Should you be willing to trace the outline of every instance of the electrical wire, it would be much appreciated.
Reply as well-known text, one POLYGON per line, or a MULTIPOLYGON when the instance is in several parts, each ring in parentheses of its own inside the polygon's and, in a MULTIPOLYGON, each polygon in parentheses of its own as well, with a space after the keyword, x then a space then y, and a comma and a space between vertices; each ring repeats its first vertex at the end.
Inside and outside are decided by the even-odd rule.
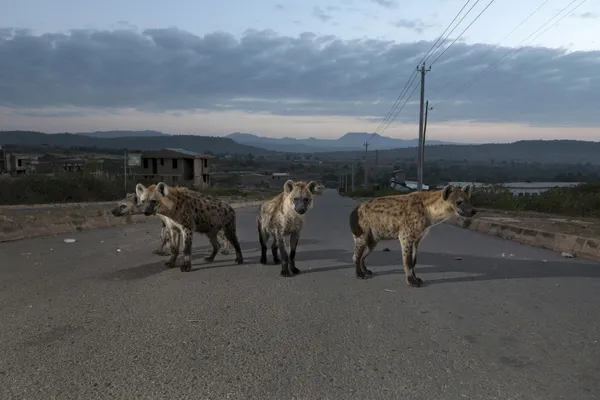
POLYGON ((440 55, 434 59, 434 61, 429 65, 431 66, 437 62, 437 60, 447 52, 458 39, 465 33, 482 14, 488 9, 495 0, 491 0, 487 5, 474 19, 461 33, 458 37, 456 37, 452 43, 447 47, 446 47, 440 55))
POLYGON ((417 88, 420 87, 421 82, 418 82, 414 87, 412 91, 408 97, 406 99, 403 105, 399 108, 394 116, 390 121, 385 127, 381 133, 384 133, 391 124, 391 123, 399 114, 413 95, 417 88))
POLYGON ((477 0, 469 9, 465 14, 454 27, 446 36, 442 42, 440 44, 428 58, 423 61, 425 62, 439 49, 448 38, 466 17, 479 2, 481 0, 477 0))
MULTIPOLYGON (((424 63, 428 59, 428 55, 435 46, 443 37, 445 33, 450 27, 458 17, 471 0, 467 0, 463 6, 456 15, 453 20, 449 23, 447 27, 438 38, 436 41, 421 60, 418 64, 419 66, 423 61, 424 63)), ((476 1, 476 2, 471 8, 453 29, 448 35, 449 36, 453 31, 460 23, 464 18, 477 3, 479 0, 476 1)), ((440 43, 440 47, 442 45, 443 41, 440 43)), ((434 51, 434 53, 437 49, 437 47, 434 51)), ((432 53, 432 54, 430 56, 434 54, 432 53)))
MULTIPOLYGON (((386 115, 386 116, 375 131, 367 140, 365 144, 368 144, 369 142, 377 133, 384 125, 389 119, 389 118, 400 103, 402 99, 404 93, 411 83, 410 84, 412 78, 413 82, 416 75, 416 71, 414 71, 408 79, 403 89, 398 97, 386 115)), ((445 33, 450 27, 470 2, 472 0, 467 0, 451 22, 449 23, 447 27, 436 41, 419 62, 417 65, 421 64, 423 62, 428 58, 429 54, 439 41, 441 40, 445 33)), ((470 11, 480 0, 477 0, 475 3, 463 18, 467 15, 470 11)), ((453 30, 450 33, 456 28, 457 24, 453 30)), ((403 105, 401 109, 405 106, 403 105)), ((396 117, 398 114, 396 112, 396 117)), ((443 42, 439 44, 441 45, 443 42)), ((437 50, 437 48, 433 51, 437 50)))
MULTIPOLYGON (((499 64, 507 56, 512 53, 516 53, 527 47, 525 46, 519 47, 524 42, 543 28, 547 24, 554 19, 565 10, 578 0, 572 0, 571 2, 543 24, 535 31, 524 39, 516 46, 510 49, 505 53, 498 60, 487 67, 487 68, 467 82, 459 87, 450 97, 454 97, 455 96, 469 87, 475 82, 480 79, 499 64)), ((528 44, 532 42, 567 16, 573 12, 584 3, 588 0, 584 0, 544 30, 530 40, 528 44)))
MULTIPOLYGON (((526 22, 534 15, 545 5, 551 0, 546 0, 541 4, 531 13, 514 28, 503 38, 493 46, 488 49, 475 63, 478 63, 486 57, 490 52, 499 47, 501 43, 505 40, 526 22)), ((441 92, 445 92, 447 88, 453 85, 455 82, 451 81, 446 84, 446 85, 442 87, 441 92)))

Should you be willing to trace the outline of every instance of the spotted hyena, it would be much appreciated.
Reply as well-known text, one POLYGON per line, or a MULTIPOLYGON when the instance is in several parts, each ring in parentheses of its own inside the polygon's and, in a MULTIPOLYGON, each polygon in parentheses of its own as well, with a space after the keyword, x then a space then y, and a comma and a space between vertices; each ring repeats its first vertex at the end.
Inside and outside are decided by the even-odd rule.
POLYGON ((351 213, 349 218, 350 226, 354 239, 354 250, 353 259, 355 266, 356 277, 363 279, 373 273, 365 267, 365 259, 373 250, 379 241, 399 239, 402 249, 402 255, 406 281, 409 286, 420 287, 424 281, 415 275, 415 269, 419 244, 432 226, 442 222, 456 215, 466 217, 472 217, 477 211, 470 203, 471 189, 470 185, 459 189, 449 185, 443 189, 435 191, 416 192, 408 194, 387 196, 368 200, 356 207, 351 213))
MULTIPOLYGON (((180 242, 179 235, 179 231, 176 227, 173 220, 161 214, 156 214, 162 224, 160 239, 161 237, 161 243, 158 249, 153 250, 153 253, 159 255, 166 256, 171 254, 171 247, 174 241, 172 237, 175 237, 175 242, 180 242)), ((144 214, 140 208, 139 199, 136 193, 128 193, 125 198, 118 202, 115 208, 110 211, 115 217, 127 217, 133 215, 139 215, 144 214)), ((229 254, 229 243, 225 237, 223 230, 218 231, 218 239, 221 245, 221 254, 225 255, 229 254)))
MULTIPOLYGON (((236 231, 236 214, 234 209, 228 204, 214 197, 182 187, 169 187, 164 182, 146 187, 138 183, 136 187, 136 193, 140 202, 140 208, 145 215, 161 214, 171 219, 179 236, 173 241, 179 242, 183 238, 183 249, 184 261, 181 267, 181 271, 191 271, 191 253, 193 232, 202 233, 207 235, 213 247, 211 254, 204 259, 212 263, 220 247, 218 239, 218 232, 222 230, 225 237, 234 247, 236 254, 236 263, 243 264, 243 258, 236 231)), ((174 267, 179 253, 179 243, 171 247, 171 259, 165 264, 170 267, 174 267)))
POLYGON ((265 202, 261 205, 257 222, 261 252, 260 263, 267 264, 267 245, 269 238, 273 238, 271 248, 274 264, 281 263, 281 276, 290 277, 301 272, 295 265, 295 258, 297 245, 304 221, 305 214, 313 206, 313 196, 318 185, 313 181, 307 183, 302 181, 296 182, 289 180, 284 183, 284 191, 272 199, 265 202), (278 256, 278 247, 281 253, 281 261, 278 256))

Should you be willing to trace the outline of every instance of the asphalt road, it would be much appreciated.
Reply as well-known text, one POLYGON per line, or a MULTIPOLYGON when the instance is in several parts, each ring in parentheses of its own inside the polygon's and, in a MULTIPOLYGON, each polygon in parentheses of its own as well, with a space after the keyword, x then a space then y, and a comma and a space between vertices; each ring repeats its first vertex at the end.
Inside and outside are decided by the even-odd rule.
POLYGON ((256 208, 238 209, 238 230, 247 264, 237 266, 230 256, 217 255, 215 262, 207 265, 202 259, 208 252, 208 239, 195 235, 194 271, 185 273, 162 266, 166 258, 150 253, 158 244, 159 222, 0 244, 0 399, 7 399, 336 399, 409 399, 439 400, 474 399, 580 400, 600 398, 600 264, 562 257, 558 254, 446 225, 436 226, 423 243, 416 273, 426 281, 423 288, 406 287, 397 242, 382 243, 366 261, 375 273, 371 280, 356 280, 351 260, 352 241, 346 218, 356 203, 327 190, 309 213, 297 253, 297 265, 304 273, 292 278, 279 277, 279 266, 258 264, 259 252, 254 219, 256 208), (69 236, 77 242, 64 243, 69 236))

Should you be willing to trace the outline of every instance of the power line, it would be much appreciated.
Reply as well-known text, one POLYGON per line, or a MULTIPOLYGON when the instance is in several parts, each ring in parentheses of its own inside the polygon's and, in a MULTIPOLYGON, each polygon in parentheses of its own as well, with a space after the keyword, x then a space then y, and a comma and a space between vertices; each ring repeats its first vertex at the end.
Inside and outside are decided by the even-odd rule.
MULTIPOLYGON (((386 115, 386 116, 372 135, 367 139, 366 143, 368 143, 375 135, 382 128, 394 111, 399 105, 406 90, 410 85, 411 79, 416 78, 416 71, 414 71, 408 79, 403 89, 398 97, 386 115)), ((417 65, 421 64, 427 58, 432 50, 444 35, 445 32, 449 29, 452 24, 458 17, 471 0, 467 0, 463 6, 456 15, 453 20, 449 23, 447 27, 444 31, 436 41, 419 62, 417 65)), ((480 1, 481 0, 477 0, 475 4, 480 1)), ((400 110, 405 106, 403 105, 400 110)), ((398 114, 396 112, 396 117, 398 114)))
MULTIPOLYGON (((479 2, 481 0, 476 0, 476 1, 469 9, 456 25, 454 27, 446 36, 446 38, 442 41, 445 41, 460 24, 472 10, 479 2)), ((426 63, 428 58, 433 55, 434 52, 442 46, 443 42, 442 42, 431 55, 424 60, 426 63)))
MULTIPOLYGON (((490 52, 499 47, 501 43, 505 40, 526 22, 542 8, 546 4, 551 0, 546 0, 541 4, 531 13, 514 28, 503 38, 493 46, 488 49, 479 59, 478 62, 484 59, 490 52)), ((449 87, 453 85, 454 81, 450 81, 439 91, 443 92, 449 87)))
POLYGON ((491 5, 496 0, 491 0, 487 5, 474 19, 461 33, 458 37, 456 37, 452 43, 444 49, 444 51, 437 57, 434 60, 430 65, 431 66, 442 56, 446 53, 455 42, 462 37, 462 36, 473 24, 491 5))
MULTIPOLYGON (((498 65, 505 57, 512 53, 515 53, 525 48, 527 46, 519 47, 519 46, 528 39, 535 34, 546 25, 574 3, 578 0, 572 0, 571 2, 543 24, 535 31, 524 39, 516 46, 510 49, 501 57, 495 62, 489 65, 486 69, 458 88, 450 97, 454 97, 459 93, 470 86, 479 79, 487 74, 492 69, 498 65)), ((570 14, 588 0, 583 0, 581 3, 564 15, 531 40, 528 44, 532 42, 563 19, 570 14)))
MULTIPOLYGON (((410 99, 416 90, 419 86, 419 84, 416 84, 413 89, 409 96, 407 98, 402 106, 396 113, 394 116, 391 121, 395 120, 399 113, 404 107, 410 99)), ((381 132, 384 133, 386 129, 390 126, 391 122, 384 128, 385 129, 381 132)), ((416 79, 416 74, 415 77, 416 79)))
POLYGON ((546 4, 551 0, 546 0, 541 4, 531 13, 514 28, 502 39, 488 50, 481 58, 482 59, 486 57, 490 52, 496 48, 513 33, 532 17, 534 15, 546 4))
MULTIPOLYGON (((383 126, 388 120, 388 119, 398 106, 401 100, 401 98, 409 85, 409 83, 413 77, 415 74, 416 76, 416 71, 413 71, 413 74, 406 83, 391 109, 388 112, 385 118, 380 124, 375 131, 376 134, 383 126)), ((372 135, 367 141, 371 139, 374 135, 372 135)))
MULTIPOLYGON (((418 65, 419 65, 423 62, 425 62, 428 60, 425 57, 429 58, 427 56, 439 41, 441 40, 445 33, 450 27, 458 17, 471 0, 467 0, 463 6, 459 11, 454 18, 449 24, 447 27, 438 38, 436 41, 421 60, 419 61, 418 65)), ((479 0, 476 1, 476 2, 463 17, 463 19, 477 3, 479 0)), ((448 35, 450 35, 455 28, 459 25, 462 20, 462 18, 459 22, 455 27, 448 35)), ((441 45, 443 42, 439 44, 441 45)))

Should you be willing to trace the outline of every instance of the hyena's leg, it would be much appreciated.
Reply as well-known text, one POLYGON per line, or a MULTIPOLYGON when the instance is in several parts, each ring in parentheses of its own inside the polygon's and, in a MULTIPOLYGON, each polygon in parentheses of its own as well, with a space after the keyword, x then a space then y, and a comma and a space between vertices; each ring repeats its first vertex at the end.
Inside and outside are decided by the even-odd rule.
POLYGON ((257 218, 257 228, 261 250, 260 263, 264 265, 265 264, 267 264, 267 243, 269 238, 269 234, 262 229, 262 225, 259 218, 258 220, 257 218))
POLYGON ((170 251, 171 256, 169 260, 164 264, 170 268, 175 267, 176 261, 179 254, 180 247, 180 243, 183 237, 184 244, 186 239, 187 234, 186 236, 185 232, 182 232, 177 228, 172 227, 169 231, 169 234, 171 238, 170 251))
POLYGON ((279 250, 281 254, 281 276, 288 277, 293 276, 291 272, 289 263, 288 246, 286 246, 286 241, 290 239, 288 237, 284 237, 281 233, 277 232, 275 238, 278 244, 279 250))
POLYGON ((416 258, 412 251, 415 247, 415 239, 409 236, 403 235, 401 234, 399 238, 402 249, 402 255, 406 281, 407 284, 412 287, 420 287, 423 283, 422 279, 418 278, 415 273, 415 262, 416 258))
POLYGON ((295 232, 290 235, 290 245, 289 260, 290 270, 292 274, 298 274, 301 272, 295 265, 295 259, 297 244, 298 246, 299 236, 300 232, 295 232))
POLYGON ((223 229, 224 234, 227 239, 234 249, 236 254, 235 260, 237 264, 243 264, 244 260, 243 261, 243 256, 237 235, 236 228, 236 223, 235 218, 233 221, 226 225, 223 229))
POLYGON ((278 243, 276 239, 277 238, 274 238, 271 246, 271 250, 274 264, 279 264, 281 263, 281 259, 279 258, 278 251, 278 243))
POLYGON ((362 269, 361 264, 362 257, 365 250, 367 246, 366 241, 364 238, 364 233, 363 236, 358 236, 360 237, 355 236, 353 237, 354 241, 354 246, 353 261, 355 265, 355 273, 357 278, 364 279, 365 275, 362 269))
POLYGON ((204 260, 210 262, 214 261, 214 259, 220 248, 220 244, 218 238, 218 232, 215 228, 210 229, 206 234, 212 246, 212 250, 210 254, 206 257, 205 256, 204 260))
POLYGON ((168 243, 171 248, 172 244, 171 242, 172 240, 170 230, 166 225, 164 221, 161 220, 162 225, 160 239, 161 237, 161 243, 158 249, 154 250, 153 253, 159 255, 169 255, 170 251, 169 247, 169 252, 164 248, 166 247, 168 243))
POLYGON ((418 238, 414 243, 412 249, 413 247, 413 265, 416 266, 417 262, 417 257, 420 243, 422 238, 418 238))
POLYGON ((224 231, 222 228, 218 233, 218 237, 221 247, 221 254, 226 255, 230 254, 229 253, 229 243, 225 236, 224 231))
MULTIPOLYGON (((193 230, 184 227, 181 232, 181 236, 183 240, 184 245, 183 250, 184 261, 180 268, 181 272, 186 272, 191 271, 192 264, 191 263, 192 240, 193 236, 193 230)), ((179 249, 177 247, 177 252, 179 249)))
POLYGON ((366 237, 366 247, 365 251, 360 260, 360 266, 365 276, 372 276, 373 274, 371 270, 367 269, 365 262, 366 257, 374 250, 377 244, 371 232, 367 232, 366 237))

